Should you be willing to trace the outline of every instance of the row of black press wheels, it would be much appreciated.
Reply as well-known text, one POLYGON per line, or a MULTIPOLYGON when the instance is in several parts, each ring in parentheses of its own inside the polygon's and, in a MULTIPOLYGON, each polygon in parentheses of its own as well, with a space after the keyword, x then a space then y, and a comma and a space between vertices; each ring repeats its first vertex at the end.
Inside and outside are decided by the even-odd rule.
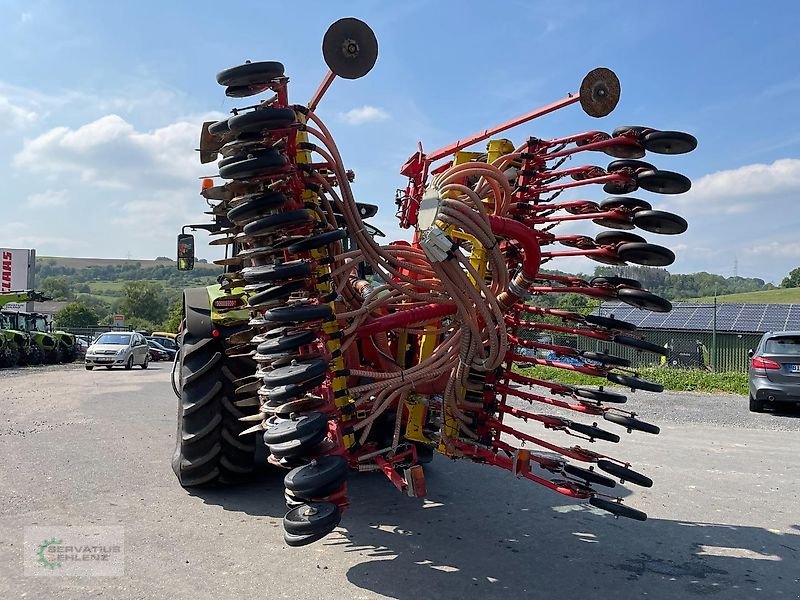
POLYGON ((235 246, 235 256, 226 277, 228 287, 245 287, 251 309, 249 353, 259 366, 255 374, 241 381, 237 393, 257 398, 258 413, 245 419, 260 422, 250 430, 262 431, 270 463, 289 469, 284 479, 287 510, 283 521, 287 545, 302 546, 323 538, 339 524, 342 510, 347 503, 347 461, 342 437, 331 424, 332 418, 348 401, 340 349, 341 334, 335 318, 330 272, 333 250, 346 235, 320 211, 314 185, 305 181, 308 169, 297 168, 297 153, 292 151, 303 112, 278 103, 286 97, 283 65, 276 62, 247 63, 218 73, 217 80, 231 97, 241 98, 267 91, 276 91, 276 97, 211 125, 208 132, 221 139, 219 173, 236 196, 224 201, 227 241, 235 246))

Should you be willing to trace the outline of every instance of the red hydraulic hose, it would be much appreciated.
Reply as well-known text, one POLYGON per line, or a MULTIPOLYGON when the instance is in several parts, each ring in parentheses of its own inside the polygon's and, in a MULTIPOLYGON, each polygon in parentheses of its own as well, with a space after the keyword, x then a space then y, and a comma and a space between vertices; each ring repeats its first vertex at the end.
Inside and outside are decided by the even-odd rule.
POLYGON ((441 304, 432 304, 412 309, 400 311, 387 315, 379 317, 360 326, 357 331, 359 336, 370 336, 376 333, 383 332, 394 329, 401 329, 413 324, 436 319, 442 317, 456 313, 456 304, 443 303, 441 304))
POLYGON ((500 236, 512 238, 518 241, 523 248, 524 254, 522 266, 525 277, 529 279, 535 279, 538 274, 541 263, 541 252, 538 238, 535 231, 517 221, 503 217, 499 217, 494 215, 489 215, 488 219, 493 233, 500 236))

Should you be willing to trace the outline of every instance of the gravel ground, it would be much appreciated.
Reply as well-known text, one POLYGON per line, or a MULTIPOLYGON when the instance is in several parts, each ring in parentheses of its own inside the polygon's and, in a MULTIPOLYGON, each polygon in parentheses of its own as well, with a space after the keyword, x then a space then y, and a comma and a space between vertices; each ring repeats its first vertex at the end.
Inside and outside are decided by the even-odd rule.
MULTIPOLYGON (((744 397, 691 394, 633 394, 627 406, 662 427, 661 435, 629 434, 605 423, 624 437, 620 444, 598 442, 592 449, 624 458, 655 480, 654 488, 615 487, 625 502, 649 513, 646 523, 614 518, 581 502, 572 501, 499 470, 437 457, 427 470, 429 496, 425 500, 402 497, 378 474, 351 477, 352 508, 345 513, 341 528, 324 541, 304 549, 286 548, 281 540, 282 486, 280 474, 267 474, 252 484, 234 489, 186 491, 178 486, 168 464, 173 446, 175 403, 168 381, 168 368, 162 364, 147 370, 85 372, 79 365, 0 372, 0 454, 4 459, 0 467, 0 598, 216 598, 252 597, 306 599, 333 598, 480 599, 651 598, 670 600, 707 596, 729 599, 800 598, 799 415, 750 415, 744 397), (80 526, 89 524, 124 527, 125 575, 114 577, 37 577, 23 575, 25 526, 80 526)), ((560 432, 543 432, 531 423, 522 429, 564 445, 573 443, 560 432)))

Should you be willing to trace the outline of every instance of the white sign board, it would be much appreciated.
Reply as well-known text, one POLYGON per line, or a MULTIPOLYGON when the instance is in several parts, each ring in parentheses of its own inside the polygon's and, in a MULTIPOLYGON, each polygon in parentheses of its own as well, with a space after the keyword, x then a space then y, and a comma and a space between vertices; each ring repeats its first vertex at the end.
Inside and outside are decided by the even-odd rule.
MULTIPOLYGON (((30 289, 34 289, 34 278, 35 250, 0 248, 0 292, 19 291, 30 289)), ((8 303, 4 308, 8 310, 26 310, 26 303, 8 303)))
POLYGON ((113 327, 116 328, 123 328, 125 325, 125 317, 124 315, 116 314, 117 315, 113 315, 113 327))

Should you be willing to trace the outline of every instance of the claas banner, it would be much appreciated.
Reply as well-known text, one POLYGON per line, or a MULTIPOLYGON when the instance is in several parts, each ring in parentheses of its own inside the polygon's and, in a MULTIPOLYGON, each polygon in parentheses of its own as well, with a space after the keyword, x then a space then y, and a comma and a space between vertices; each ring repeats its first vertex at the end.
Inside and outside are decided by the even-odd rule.
MULTIPOLYGON (((0 248, 0 292, 5 292, 29 289, 34 289, 35 285, 34 277, 35 255, 35 250, 27 249, 0 248)), ((15 306, 8 304, 4 308, 13 310, 15 306)), ((24 304, 20 304, 18 309, 24 309, 24 304)))

